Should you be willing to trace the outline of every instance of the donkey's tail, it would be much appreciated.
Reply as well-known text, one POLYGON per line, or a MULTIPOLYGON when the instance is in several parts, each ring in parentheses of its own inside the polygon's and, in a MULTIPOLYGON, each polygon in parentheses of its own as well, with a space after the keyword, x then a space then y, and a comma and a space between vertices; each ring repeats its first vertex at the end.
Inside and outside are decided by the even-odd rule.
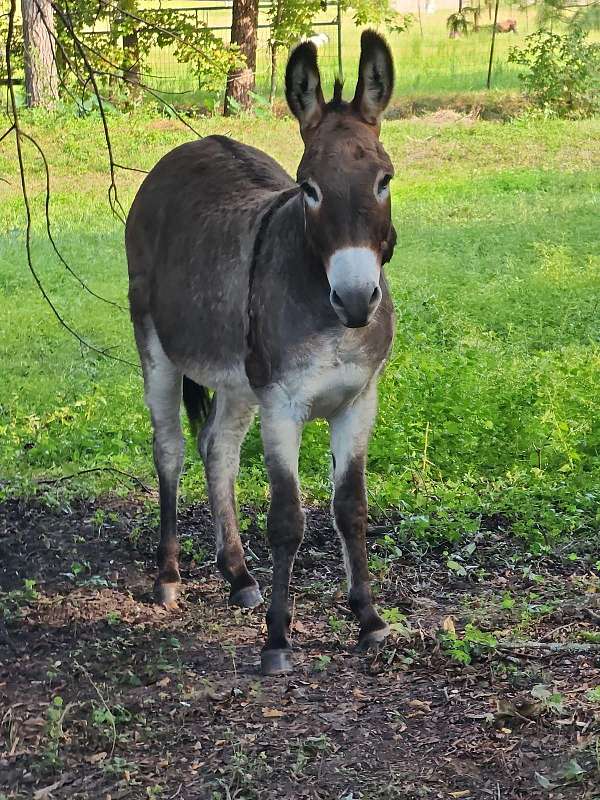
POLYGON ((192 433, 197 436, 203 423, 204 423, 210 414, 212 399, 207 388, 200 385, 185 375, 183 378, 183 401, 189 420, 192 433))

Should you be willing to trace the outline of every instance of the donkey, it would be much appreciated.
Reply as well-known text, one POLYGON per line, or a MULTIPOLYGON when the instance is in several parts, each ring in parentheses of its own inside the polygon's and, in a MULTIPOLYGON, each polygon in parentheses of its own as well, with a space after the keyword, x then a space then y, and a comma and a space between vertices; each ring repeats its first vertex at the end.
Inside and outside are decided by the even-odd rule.
POLYGON ((260 590, 246 563, 237 523, 235 491, 241 444, 258 407, 260 413, 262 441, 271 490, 267 527, 273 565, 271 602, 267 614, 268 636, 260 657, 263 675, 291 672, 289 586, 294 560, 305 530, 298 475, 298 452, 304 422, 320 416, 330 423, 334 489, 333 512, 346 566, 349 604, 360 623, 359 650, 378 645, 390 631, 373 606, 366 552, 367 501, 365 482, 366 451, 376 408, 376 381, 391 349, 394 329, 393 306, 381 268, 392 256, 396 235, 391 220, 390 187, 394 167, 379 140, 380 122, 393 90, 393 62, 387 43, 372 30, 362 33, 358 81, 352 102, 342 101, 342 84, 336 80, 333 101, 324 101, 314 43, 301 43, 291 54, 286 71, 286 99, 299 124, 305 147, 296 182, 270 157, 256 148, 216 135, 181 145, 164 156, 143 181, 129 213, 126 229, 130 308, 154 433, 153 450, 160 491, 160 538, 155 598, 167 608, 175 607, 180 579, 176 527, 178 486, 184 451, 180 415, 181 395, 193 426, 199 427, 198 446, 204 465, 216 537, 217 565, 230 586, 230 604, 251 608, 263 602, 260 590))
POLYGON ((507 33, 511 32, 517 34, 517 19, 507 19, 496 24, 496 32, 501 33, 507 33))

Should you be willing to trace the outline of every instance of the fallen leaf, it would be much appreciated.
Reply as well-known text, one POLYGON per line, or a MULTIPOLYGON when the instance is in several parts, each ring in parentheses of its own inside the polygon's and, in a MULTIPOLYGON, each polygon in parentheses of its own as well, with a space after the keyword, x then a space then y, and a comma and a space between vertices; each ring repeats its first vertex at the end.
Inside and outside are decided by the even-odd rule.
POLYGON ((104 760, 107 758, 107 752, 103 751, 89 756, 87 760, 89 763, 94 764, 104 760))
POLYGON ((429 702, 422 701, 417 699, 413 699, 408 702, 408 706, 415 709, 428 712, 432 710, 429 702))
POLYGON ((277 709, 267 707, 263 707, 262 712, 263 716, 267 718, 276 718, 284 716, 284 712, 277 709))
POLYGON ((456 631, 454 623, 454 620, 452 616, 446 616, 442 622, 442 629, 447 633, 454 635, 456 635, 456 631))
POLYGON ((462 790, 458 791, 450 792, 450 796, 453 798, 465 798, 470 796, 472 791, 468 790, 462 790))
POLYGON ((535 776, 536 780, 541 787, 545 789, 550 789, 555 787, 550 780, 538 772, 535 772, 535 776))

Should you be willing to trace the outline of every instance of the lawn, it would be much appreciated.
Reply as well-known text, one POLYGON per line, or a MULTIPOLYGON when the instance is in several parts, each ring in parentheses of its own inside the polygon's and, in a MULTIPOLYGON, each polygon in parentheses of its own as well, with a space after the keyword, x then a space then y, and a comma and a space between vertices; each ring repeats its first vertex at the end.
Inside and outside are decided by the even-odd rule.
MULTIPOLYGON (((452 540, 485 527, 486 520, 500 515, 511 529, 536 548, 561 537, 597 537, 600 472, 600 344, 599 340, 600 258, 598 224, 600 189, 600 121, 570 122, 526 119, 507 124, 479 122, 441 125, 428 119, 387 122, 382 136, 396 166, 392 207, 399 242, 388 272, 398 317, 395 349, 380 386, 380 411, 370 450, 369 475, 372 512, 399 514, 401 535, 452 540)), ((123 470, 154 486, 150 431, 138 369, 102 357, 79 344, 58 325, 35 286, 24 261, 24 220, 10 139, 0 145, 0 220, 0 359, 4 378, 0 384, 0 469, 3 494, 40 492, 88 496, 110 491, 125 493, 136 487, 126 476, 108 472, 84 473, 53 486, 35 482, 104 467, 123 470)), ((125 306, 127 286, 122 224, 111 216, 106 199, 108 180, 101 128, 97 119, 48 118, 24 114, 24 124, 45 148, 52 167, 52 218, 55 237, 67 261, 94 291, 125 306)), ((33 259, 44 284, 65 319, 88 341, 114 355, 137 361, 128 314, 87 294, 54 257, 43 227, 43 170, 32 146, 25 145, 34 210, 33 259)), ((116 162, 148 170, 165 151, 194 135, 175 121, 150 119, 140 113, 110 117, 116 162)), ((266 149, 293 172, 300 153, 300 139, 291 119, 196 120, 199 133, 225 132, 266 149)), ((326 424, 317 422, 306 428, 301 454, 302 483, 307 502, 325 502, 330 490, 326 424)), ((239 495, 243 503, 264 508, 268 495, 257 426, 253 427, 244 446, 239 495)), ((182 487, 185 503, 204 497, 203 473, 190 441, 182 487)), ((123 206, 128 207, 141 175, 119 170, 118 181, 123 206)))

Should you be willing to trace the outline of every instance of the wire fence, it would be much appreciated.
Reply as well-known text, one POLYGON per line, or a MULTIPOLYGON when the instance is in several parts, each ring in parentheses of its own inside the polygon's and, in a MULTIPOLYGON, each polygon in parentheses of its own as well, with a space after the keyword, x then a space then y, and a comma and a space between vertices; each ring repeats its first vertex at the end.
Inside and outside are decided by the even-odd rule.
MULTIPOLYGON (((175 56, 175 47, 154 47, 149 53, 147 70, 153 77, 145 80, 152 88, 165 93, 193 92, 202 88, 188 64, 178 62, 175 56)), ((340 43, 337 2, 325 4, 323 10, 311 27, 317 40, 320 67, 324 78, 332 82, 339 70, 340 43)), ((179 16, 184 15, 196 28, 205 27, 228 44, 231 33, 232 0, 196 0, 197 4, 182 6, 168 6, 167 10, 179 16)), ((260 94, 268 94, 271 66, 269 3, 260 3, 257 39, 256 80, 256 91, 260 94)), ((85 36, 92 37, 109 33, 108 27, 103 25, 87 32, 85 36)), ((280 62, 285 65, 285 54, 281 53, 280 62)), ((280 66, 281 73, 285 66, 280 66)))
MULTIPOLYGON (((396 62, 396 96, 448 94, 485 89, 492 25, 485 12, 481 16, 480 30, 461 38, 449 38, 446 24, 448 9, 419 12, 408 31, 402 33, 386 32, 396 62)), ((335 77, 340 74, 354 80, 359 56, 360 32, 350 14, 344 14, 338 19, 338 0, 330 0, 316 17, 312 26, 313 35, 317 38, 319 63, 325 91, 330 91, 335 77)), ((190 65, 176 61, 175 47, 152 48, 145 71, 154 76, 146 81, 153 89, 166 93, 202 93, 202 86, 190 65)), ((497 37, 494 65, 494 89, 516 89, 519 85, 517 70, 508 60, 509 50, 535 28, 534 16, 526 4, 518 5, 507 2, 501 6, 499 20, 509 16, 518 20, 518 33, 497 37)), ((225 42, 230 42, 232 0, 191 0, 190 5, 183 5, 180 0, 178 5, 167 5, 166 10, 186 16, 195 27, 207 27, 225 42)), ((258 41, 256 71, 256 93, 268 96, 271 65, 269 12, 270 2, 261 2, 259 6, 258 41)), ((279 53, 277 84, 281 93, 287 53, 279 53)), ((90 36, 108 31, 95 29, 89 32, 90 36)))

